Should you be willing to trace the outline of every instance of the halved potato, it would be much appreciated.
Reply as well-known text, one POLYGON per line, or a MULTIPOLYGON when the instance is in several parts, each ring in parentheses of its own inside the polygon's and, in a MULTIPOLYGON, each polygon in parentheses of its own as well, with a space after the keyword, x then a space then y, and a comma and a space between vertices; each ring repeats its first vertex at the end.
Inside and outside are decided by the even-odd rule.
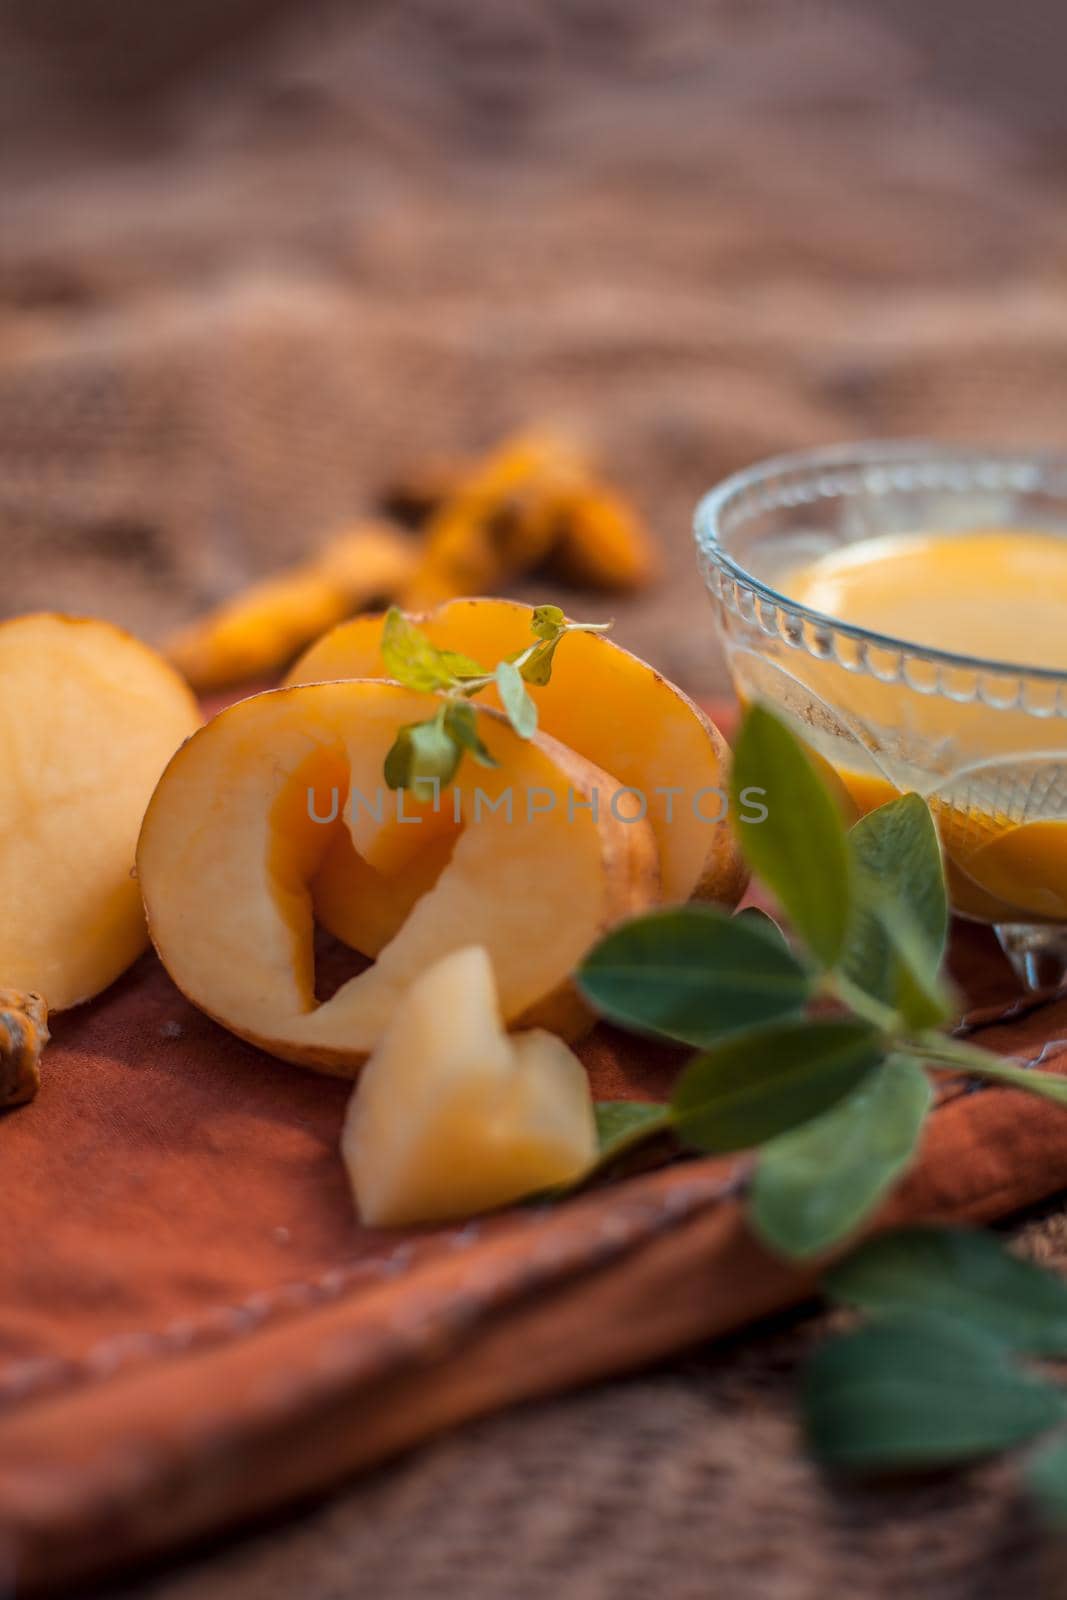
MULTIPOLYGON (((550 684, 529 690, 537 703, 541 729, 583 755, 623 785, 644 795, 660 855, 663 897, 668 903, 699 897, 734 906, 743 892, 747 875, 726 814, 729 750, 717 729, 692 701, 648 664, 603 636, 574 632, 557 649, 550 684)), ((531 643, 532 607, 504 599, 456 599, 416 619, 436 647, 463 652, 490 668, 531 643)), ((296 663, 287 681, 292 684, 383 675, 380 647, 383 617, 368 615, 340 625, 325 635, 296 663)), ((498 704, 492 688, 478 700, 498 704)))
POLYGON ((104 990, 148 945, 139 890, 132 876, 137 835, 146 805, 167 761, 200 721, 197 705, 182 679, 154 651, 105 621, 36 613, 0 624, 0 725, 4 729, 0 773, 0 986, 43 994, 51 1011, 70 1007, 104 990))
POLYGON ((347 830, 357 850, 398 798, 384 786, 383 762, 399 726, 431 717, 440 701, 380 680, 315 684, 256 695, 222 712, 178 753, 163 776, 147 811, 138 852, 138 869, 153 940, 170 975, 191 1000, 231 1030, 281 1057, 350 1077, 378 1042, 409 987, 425 969, 453 949, 481 943, 490 953, 505 1021, 534 1021, 564 1034, 579 1032, 589 1019, 568 978, 587 949, 606 928, 657 901, 658 877, 654 837, 645 822, 622 823, 602 809, 597 817, 583 804, 592 789, 608 784, 607 775, 545 735, 524 742, 496 712, 479 711, 479 731, 500 765, 471 771, 467 781, 444 791, 441 806, 457 807, 463 825, 446 865, 371 966, 319 1005, 314 994, 312 881, 336 839, 347 830))

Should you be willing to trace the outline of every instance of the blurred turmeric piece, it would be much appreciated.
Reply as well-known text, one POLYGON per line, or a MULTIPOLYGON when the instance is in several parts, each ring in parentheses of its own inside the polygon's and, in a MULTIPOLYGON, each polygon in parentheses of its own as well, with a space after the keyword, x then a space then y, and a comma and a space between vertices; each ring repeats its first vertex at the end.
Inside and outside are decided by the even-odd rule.
POLYGON ((589 459, 573 442, 550 432, 531 432, 513 436, 465 471, 454 464, 442 463, 393 488, 391 504, 426 507, 425 548, 418 570, 404 594, 404 603, 415 609, 456 595, 491 593, 521 574, 546 564, 569 582, 609 589, 636 589, 652 579, 657 565, 651 537, 632 506, 594 475, 589 459), (431 494, 436 483, 442 495, 435 506, 431 494))
POLYGON ((642 588, 654 579, 658 565, 654 546, 646 529, 634 509, 620 494, 598 481, 589 480, 568 497, 563 512, 560 540, 554 553, 553 564, 563 578, 579 586, 621 590, 642 588))
POLYGON ((173 636, 165 647, 169 659, 201 693, 274 676, 322 632, 372 603, 398 601, 410 609, 427 608, 453 596, 495 594, 521 575, 541 567, 574 584, 605 589, 636 589, 653 579, 657 565, 655 547, 643 522, 626 500, 596 475, 586 454, 574 442, 549 431, 533 430, 512 436, 479 461, 428 460, 384 492, 383 504, 389 513, 420 530, 408 538, 387 522, 361 522, 332 540, 312 559, 261 581, 173 636))
POLYGON ((582 461, 568 445, 550 435, 529 434, 510 439, 459 477, 452 490, 431 513, 425 527, 425 544, 420 564, 404 595, 404 603, 414 610, 457 595, 491 594, 516 576, 542 566, 561 537, 560 510, 566 496, 575 492, 582 480, 582 461))
POLYGON ((0 989, 0 1111, 26 1103, 34 1098, 40 1085, 39 1058, 49 1038, 46 1003, 39 994, 0 989))
POLYGON ((165 648, 168 658, 199 692, 209 691, 260 678, 272 677, 325 630, 373 602, 395 598, 411 579, 419 559, 415 542, 384 523, 362 522, 333 538, 310 560, 257 583, 171 637, 165 648))

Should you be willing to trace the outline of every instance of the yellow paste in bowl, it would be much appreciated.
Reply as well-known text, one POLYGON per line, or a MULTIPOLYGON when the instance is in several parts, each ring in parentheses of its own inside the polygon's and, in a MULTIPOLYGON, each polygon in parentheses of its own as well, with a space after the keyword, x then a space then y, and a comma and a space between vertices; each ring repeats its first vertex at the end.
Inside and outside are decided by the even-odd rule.
MULTIPOLYGON (((1039 718, 1020 708, 1001 709, 1011 698, 1011 675, 997 675, 990 694, 1001 705, 976 703, 965 687, 974 671, 916 664, 910 674, 918 688, 879 680, 876 669, 888 667, 894 653, 870 646, 867 659, 876 672, 847 672, 837 663, 811 662, 796 675, 850 727, 898 731, 905 758, 883 752, 867 737, 853 748, 840 740, 824 751, 861 813, 908 787, 926 793, 941 829, 954 905, 965 914, 992 921, 1067 921, 1067 720, 1062 715, 1039 718)), ((783 593, 814 611, 909 644, 1029 668, 1067 669, 1067 535, 1014 529, 980 529, 968 532, 893 534, 848 545, 787 574, 779 583, 783 593)), ((1053 704, 1057 686, 1048 685, 1047 704, 1053 704)), ((896 741, 885 738, 885 750, 892 753, 896 741)))

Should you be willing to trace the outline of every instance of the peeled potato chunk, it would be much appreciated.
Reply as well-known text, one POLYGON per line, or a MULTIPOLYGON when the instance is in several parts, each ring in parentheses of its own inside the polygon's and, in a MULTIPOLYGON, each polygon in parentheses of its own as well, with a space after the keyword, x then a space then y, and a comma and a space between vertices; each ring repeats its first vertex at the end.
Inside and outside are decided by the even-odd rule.
MULTIPOLYGON (((540 729, 574 749, 644 797, 660 855, 663 897, 669 903, 699 897, 734 906, 743 891, 747 877, 726 813, 729 751, 717 729, 692 701, 645 662, 601 635, 573 633, 556 650, 551 680, 545 687, 528 686, 537 703, 540 729)), ((532 607, 505 599, 459 599, 416 619, 436 647, 465 653, 491 670, 498 661, 530 644, 532 607)), ((384 670, 380 650, 383 616, 367 615, 334 628, 307 651, 290 672, 289 683, 382 676, 384 670)), ((499 705, 492 688, 478 700, 499 705)))
POLYGON ((377 1044, 415 979, 448 952, 477 942, 489 952, 506 1021, 532 1020, 561 1032, 577 1032, 589 1019, 568 979, 584 953, 605 928, 658 900, 655 840, 644 822, 624 823, 585 804, 589 791, 610 781, 599 770, 546 736, 525 741, 494 711, 479 712, 479 731, 499 766, 473 769, 441 794, 441 804, 459 812, 461 826, 446 864, 369 968, 318 1004, 314 986, 312 882, 338 837, 348 836, 362 857, 402 795, 385 787, 382 764, 399 727, 434 715, 441 701, 380 680, 324 683, 261 693, 224 710, 179 751, 161 780, 145 817, 138 853, 138 871, 153 941, 173 980, 190 999, 230 1030, 282 1058, 350 1077, 377 1044))
POLYGON ((132 874, 137 835, 147 802, 167 761, 200 721, 195 701, 177 674, 150 649, 107 622, 38 613, 0 624, 0 726, 4 730, 0 773, 0 986, 42 994, 50 1010, 62 1010, 94 996, 116 979, 146 947, 147 936, 139 891, 132 874))
POLYGON ((581 1177, 596 1161, 597 1137, 589 1084, 581 1063, 561 1039, 540 1030, 509 1036, 502 1026, 489 953, 478 946, 455 950, 419 976, 363 1071, 348 1110, 341 1146, 363 1223, 376 1227, 450 1221, 505 1205, 528 1195, 581 1177))

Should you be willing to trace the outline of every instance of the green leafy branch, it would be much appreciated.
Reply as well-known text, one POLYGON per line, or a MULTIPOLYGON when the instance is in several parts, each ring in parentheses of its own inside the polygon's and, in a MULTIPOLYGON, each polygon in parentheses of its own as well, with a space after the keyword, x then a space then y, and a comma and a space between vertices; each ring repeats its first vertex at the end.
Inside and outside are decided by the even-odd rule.
POLYGON ((904 794, 846 829, 836 802, 800 742, 772 712, 757 705, 747 713, 736 743, 732 776, 734 817, 743 790, 765 794, 766 820, 737 823, 740 845, 751 867, 780 902, 798 943, 791 946, 772 919, 755 912, 732 917, 717 908, 692 904, 647 915, 615 929, 588 955, 577 976, 581 991, 601 1014, 619 1025, 699 1049, 680 1075, 669 1105, 656 1108, 613 1103, 606 1159, 625 1144, 670 1130, 686 1145, 707 1152, 755 1151, 748 1203, 751 1222, 765 1241, 787 1257, 807 1257, 827 1250, 859 1228, 911 1163, 934 1097, 928 1069, 1007 1084, 1067 1106, 1067 1079, 1009 1062, 942 1031, 957 1013, 956 999, 941 972, 947 938, 948 907, 939 841, 928 807, 918 794, 904 794))
POLYGON ((968 1463, 1039 1439, 1042 1443, 1025 1459, 1025 1481, 1047 1521, 1067 1528, 1067 1395, 1032 1366, 1035 1358, 1067 1358, 1067 1285, 1058 1276, 1010 1254, 989 1234, 951 1229, 913 1228, 882 1236, 866 1244, 829 1272, 822 1287, 831 1299, 865 1314, 860 1329, 822 1344, 807 1367, 802 1412, 814 1455, 833 1470, 863 1475, 933 1469, 968 1463))
POLYGON ((494 684, 508 720, 521 738, 530 739, 537 730, 537 705, 525 686, 543 687, 550 681, 556 650, 569 632, 607 633, 613 625, 572 622, 558 606, 545 605, 535 608, 531 620, 532 642, 523 650, 503 660, 491 671, 461 653, 437 648, 417 625, 395 606, 386 615, 380 650, 389 677, 409 688, 440 695, 441 707, 431 718, 401 727, 385 760, 384 775, 390 789, 431 790, 434 794, 453 781, 465 753, 485 768, 498 765, 479 735, 475 711, 468 702, 494 684))

